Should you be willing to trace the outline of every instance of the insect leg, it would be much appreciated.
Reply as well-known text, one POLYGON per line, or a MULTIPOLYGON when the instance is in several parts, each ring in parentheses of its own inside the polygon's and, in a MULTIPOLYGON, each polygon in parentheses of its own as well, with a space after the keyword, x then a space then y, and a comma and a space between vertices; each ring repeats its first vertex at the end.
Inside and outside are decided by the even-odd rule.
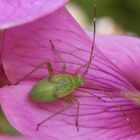
POLYGON ((49 78, 51 78, 54 73, 53 68, 51 64, 48 60, 45 60, 45 61, 41 63, 41 64, 37 66, 27 74, 22 78, 15 83, 13 84, 15 85, 22 81, 23 80, 24 80, 28 77, 33 73, 39 69, 41 67, 46 64, 47 66, 48 71, 49 75, 49 78))
POLYGON ((86 85, 89 85, 94 87, 98 89, 97 90, 103 91, 110 90, 100 85, 98 85, 94 83, 88 81, 84 81, 85 86, 86 85))
POLYGON ((46 62, 49 75, 49 76, 47 77, 51 79, 54 74, 53 66, 52 66, 50 62, 46 61, 48 62, 46 62))
POLYGON ((78 68, 74 74, 76 77, 80 71, 81 68, 86 66, 88 64, 83 64, 85 65, 82 65, 78 68))
POLYGON ((63 59, 58 52, 55 47, 51 39, 50 41, 51 45, 54 51, 59 58, 63 63, 62 69, 62 73, 66 73, 66 65, 63 59))
MULTIPOLYGON (((80 104, 79 100, 74 97, 68 96, 67 96, 63 98, 64 101, 70 105, 74 105, 76 102, 77 106, 76 119, 75 124, 78 132, 79 130, 79 122, 78 124, 79 120, 79 114, 80 104)), ((60 98, 60 97, 61 96, 57 97, 60 98)), ((58 96, 57 94, 56 96, 58 96)))
POLYGON ((70 98, 73 100, 73 104, 75 102, 77 105, 76 117, 76 121, 75 124, 77 128, 77 131, 79 131, 79 114, 80 104, 79 100, 73 97, 70 98))
MULTIPOLYGON (((130 127, 130 128, 132 131, 133 133, 133 128, 132 130, 133 127, 130 119, 126 113, 123 109, 121 105, 116 102, 111 95, 107 92, 106 91, 104 88, 90 82, 86 81, 85 82, 85 83, 90 85, 93 86, 94 86, 103 91, 107 94, 107 95, 116 105, 117 106, 121 109, 120 110, 125 118, 126 118, 126 120, 128 123, 130 127)), ((79 89, 78 88, 78 90, 79 90, 79 89)), ((84 92, 85 92, 85 91, 84 90, 84 92)), ((105 100, 105 102, 106 102, 106 101, 105 100)))
POLYGON ((66 100, 64 101, 70 105, 74 105, 76 102, 77 106, 76 117, 75 124, 78 132, 79 130, 79 116, 80 104, 79 100, 74 97, 67 96, 62 99, 66 100))
POLYGON ((38 131, 41 125, 50 119, 58 115, 66 110, 72 106, 74 104, 68 104, 70 105, 66 107, 61 110, 60 110, 49 117, 45 119, 39 123, 37 124, 36 131, 38 131))
POLYGON ((79 89, 76 90, 80 90, 78 91, 89 94, 96 97, 97 98, 103 102, 107 102, 100 97, 87 91, 79 89))
POLYGON ((15 83, 14 82, 15 85, 22 81, 23 80, 24 80, 37 70, 46 63, 46 59, 44 62, 37 66, 35 67, 37 68, 35 68, 27 74, 22 78, 15 83))

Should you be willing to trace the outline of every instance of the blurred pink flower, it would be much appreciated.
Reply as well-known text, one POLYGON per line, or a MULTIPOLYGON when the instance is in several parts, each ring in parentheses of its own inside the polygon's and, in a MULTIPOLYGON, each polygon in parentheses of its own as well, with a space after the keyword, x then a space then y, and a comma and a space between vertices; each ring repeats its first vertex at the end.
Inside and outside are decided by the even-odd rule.
MULTIPOLYGON (((0 89, 1 98, 0 101, 4 112, 11 124, 24 135, 37 136, 45 136, 47 139, 52 138, 60 140, 68 139, 81 140, 93 139, 100 140, 104 139, 106 140, 110 139, 114 140, 127 139, 140 139, 140 124, 139 117, 140 113, 137 105, 127 98, 121 97, 119 93, 131 91, 135 92, 139 91, 139 84, 136 82, 139 78, 139 51, 140 40, 136 38, 121 36, 96 36, 96 48, 94 51, 94 60, 85 79, 99 85, 100 89, 89 85, 85 85, 81 88, 93 94, 90 95, 76 91, 72 94, 80 101, 80 110, 79 121, 80 131, 77 133, 75 126, 75 118, 76 106, 70 108, 66 111, 51 119, 42 125, 38 131, 35 130, 38 123, 67 105, 61 101, 49 104, 44 104, 42 105, 31 102, 28 98, 28 94, 32 86, 39 80, 47 76, 47 68, 42 67, 23 81, 16 85, 7 86, 0 89), (104 102, 94 96, 95 94, 106 101, 104 102), (134 72, 133 76, 131 72, 134 72)), ((63 63, 55 54, 51 47, 50 40, 52 40, 55 47, 64 60, 67 66, 67 73, 74 73, 80 66, 85 64, 88 60, 92 42, 90 38, 79 26, 65 9, 63 7, 57 11, 27 24, 17 27, 15 27, 5 31, 3 40, 2 59, 8 79, 13 83, 16 82, 45 60, 48 59, 52 64, 56 73, 60 73, 63 63)))

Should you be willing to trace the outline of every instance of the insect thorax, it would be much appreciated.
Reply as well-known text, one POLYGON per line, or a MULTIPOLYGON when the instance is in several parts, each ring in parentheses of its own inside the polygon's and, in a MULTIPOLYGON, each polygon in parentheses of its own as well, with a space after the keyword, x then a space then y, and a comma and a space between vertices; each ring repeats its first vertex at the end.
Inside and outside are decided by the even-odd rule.
POLYGON ((69 95, 73 91, 84 83, 83 78, 75 76, 68 74, 57 74, 59 75, 54 75, 51 80, 52 81, 56 82, 59 90, 58 89, 58 94, 57 94, 59 98, 69 95))

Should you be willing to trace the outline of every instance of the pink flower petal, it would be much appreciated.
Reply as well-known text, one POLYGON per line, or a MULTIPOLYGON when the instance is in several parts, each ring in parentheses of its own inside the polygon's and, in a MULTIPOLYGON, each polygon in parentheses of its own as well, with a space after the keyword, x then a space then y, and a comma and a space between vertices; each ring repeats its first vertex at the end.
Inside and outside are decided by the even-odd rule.
MULTIPOLYGON (((52 40, 54 45, 57 50, 59 50, 60 55, 63 54, 64 61, 71 63, 79 64, 85 64, 85 59, 83 53, 84 53, 83 50, 90 50, 89 49, 91 45, 91 41, 69 14, 64 8, 62 8, 54 13, 33 22, 28 24, 10 29, 5 31, 3 41, 2 56, 2 60, 4 65, 5 71, 10 81, 14 83, 15 82, 22 78, 33 69, 45 60, 48 59, 48 61, 52 62, 52 63, 57 70, 58 71, 59 66, 60 68, 60 63, 63 64, 58 57, 54 52, 51 46, 50 40, 52 40), (60 61, 58 62, 53 62, 56 58, 60 61), (83 58, 79 59, 79 55, 80 57, 83 55, 83 58), (82 50, 78 50, 81 48, 84 49, 82 50)), ((46 69, 42 70, 42 72, 36 73, 32 75, 31 76, 30 80, 36 79, 48 74, 46 69)), ((77 69, 77 65, 72 67, 70 64, 67 68, 68 71, 70 71, 76 67, 77 69)), ((86 54, 88 55, 87 51, 86 54)))
MULTIPOLYGON (((65 106, 61 102, 57 102, 49 104, 39 105, 29 101, 28 94, 29 91, 32 86, 33 85, 28 83, 20 85, 8 87, 1 90, 2 96, 2 107, 6 115, 13 126, 25 135, 40 136, 53 137, 59 139, 57 140, 64 139, 72 139, 78 140, 80 139, 85 140, 95 138, 101 139, 104 138, 108 139, 114 136, 116 139, 122 137, 127 137, 128 135, 132 135, 132 133, 125 116, 120 112, 120 108, 113 102, 108 102, 104 103, 91 96, 79 94, 80 105, 81 105, 79 120, 80 130, 78 133, 75 126, 75 122, 76 104, 74 107, 70 108, 66 111, 51 119, 45 123, 40 127, 39 131, 36 131, 37 125, 38 123, 56 112, 65 106), (121 134, 119 134, 120 132, 121 130, 121 134)), ((126 100, 123 106, 132 104, 126 100)), ((134 107, 129 106, 133 111, 134 107)), ((128 116, 132 118, 131 114, 128 116)))
POLYGON ((140 90, 140 73, 139 75, 140 69, 140 39, 138 38, 131 37, 127 36, 107 36, 109 37, 104 36, 100 36, 99 39, 99 40, 103 40, 101 42, 97 42, 97 44, 99 47, 99 48, 105 55, 107 57, 119 68, 121 69, 121 71, 123 74, 131 83, 133 85, 139 90, 140 90), (122 43, 120 45, 120 42, 124 42, 122 43), (105 47, 106 47, 106 49, 102 49, 105 47), (108 41, 108 40, 110 40, 109 44, 108 41), (108 45, 108 46, 106 45, 107 43, 108 45), (112 46, 114 47, 109 47, 112 46))
POLYGON ((33 20, 45 15, 49 14, 53 12, 57 9, 64 5, 68 0, 23 0, 13 0, 7 1, 8 0, 3 0, 1 1, 0 2, 0 29, 3 29, 18 25, 20 25, 28 22, 33 21, 33 20))
POLYGON ((44 137, 46 138, 41 137, 37 138, 38 137, 33 137, 19 136, 0 136, 0 140, 41 140, 39 139, 43 140, 47 140, 45 139, 50 140, 57 140, 49 137, 44 137))
MULTIPOLYGON (((36 81, 47 76, 47 71, 43 69, 40 69, 35 73, 26 79, 31 82, 24 82, 16 86, 11 86, 5 87, 0 90, 2 107, 6 115, 13 126, 25 135, 40 135, 60 139, 74 139, 76 140, 81 139, 85 140, 94 138, 99 139, 122 139, 131 137, 135 138, 136 134, 140 132, 139 111, 136 106, 130 101, 119 96, 118 93, 124 91, 137 91, 132 82, 128 80, 129 75, 125 76, 123 70, 117 68, 117 66, 113 64, 116 59, 119 60, 116 56, 113 62, 109 59, 112 59, 114 55, 109 57, 107 48, 112 46, 116 48, 115 43, 119 41, 119 47, 127 40, 119 40, 120 37, 114 39, 110 37, 99 37, 96 38, 96 43, 100 50, 95 49, 95 60, 92 65, 86 78, 86 80, 94 82, 100 85, 104 89, 109 91, 101 91, 98 88, 87 85, 82 88, 88 90, 97 95, 103 96, 102 98, 106 101, 105 103, 93 96, 83 94, 78 92, 74 94, 80 102, 81 107, 79 119, 80 131, 76 132, 75 120, 76 105, 43 124, 38 131, 35 130, 38 123, 61 108, 65 106, 62 102, 57 102, 50 104, 39 105, 32 102, 28 99, 28 94, 33 84, 31 81, 36 81), (113 95, 113 99, 109 98, 113 95), (123 108, 119 108, 121 104, 123 108), (104 56, 101 52, 105 53, 104 56), (132 128, 129 127, 133 124, 132 128), (101 44, 103 40, 105 42, 101 44), (131 122, 128 121, 129 118, 131 122)), ((2 55, 4 66, 9 79, 14 83, 20 79, 45 59, 47 58, 53 65, 56 73, 60 72, 62 62, 53 52, 49 40, 52 40, 56 48, 64 59, 67 65, 67 73, 73 73, 80 65, 85 63, 88 59, 91 45, 91 40, 84 33, 64 9, 61 9, 54 13, 29 24, 11 29, 5 32, 3 44, 2 55)), ((126 44, 125 48, 131 44, 126 44)), ((135 42, 135 38, 131 40, 135 42)))
MULTIPOLYGON (((99 51, 100 50, 95 49, 95 60, 87 75, 86 80, 94 82, 100 84, 100 86, 105 86, 104 90, 108 90, 108 92, 103 91, 95 87, 85 86, 81 88, 90 91, 93 95, 87 95, 83 93, 75 92, 74 94, 80 102, 81 108, 80 107, 79 123, 80 131, 76 132, 75 121, 76 105, 70 108, 64 112, 46 122, 40 127, 39 131, 36 131, 37 124, 41 121, 53 114, 62 108, 67 106, 60 101, 54 103, 48 104, 39 105, 34 103, 29 100, 28 95, 29 92, 34 83, 28 82, 24 82, 16 86, 9 86, 5 87, 0 90, 2 107, 8 119, 15 128, 25 135, 43 136, 47 136, 54 137, 59 140, 60 139, 72 139, 76 140, 83 139, 81 140, 94 139, 104 139, 106 140, 111 139, 115 140, 120 139, 126 139, 133 138, 135 139, 140 137, 139 133, 140 129, 139 116, 140 114, 138 106, 134 104, 129 100, 119 96, 118 93, 124 91, 136 91, 135 87, 133 86, 121 72, 121 70, 108 59, 99 51), (94 95, 101 96, 105 101, 104 102, 94 97, 94 95), (110 96, 113 97, 111 100, 110 96)), ((107 41, 102 50, 109 46, 112 47, 114 42, 113 38, 109 38, 105 37, 107 41)), ((96 40, 97 46, 101 49, 98 43, 102 41, 103 39, 100 41, 101 36, 98 36, 96 40)), ((85 60, 88 59, 87 54, 84 50, 82 50, 84 55, 80 57, 79 59, 86 57, 85 60)), ((66 62, 67 66, 72 66, 71 63, 66 62)), ((123 40, 119 45, 123 44, 123 40)), ((74 59, 72 56, 72 62, 74 59)))

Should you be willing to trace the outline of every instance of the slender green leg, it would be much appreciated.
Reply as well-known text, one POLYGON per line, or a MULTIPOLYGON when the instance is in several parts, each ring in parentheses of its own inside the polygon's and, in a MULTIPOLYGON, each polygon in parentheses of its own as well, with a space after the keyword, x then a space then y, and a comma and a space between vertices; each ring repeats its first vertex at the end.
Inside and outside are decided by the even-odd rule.
POLYGON ((48 78, 51 79, 54 74, 54 71, 52 66, 50 62, 45 63, 47 64, 47 67, 49 75, 48 78))
POLYGON ((79 113, 80 107, 80 103, 78 99, 74 97, 68 97, 70 96, 66 97, 65 96, 65 100, 68 104, 72 105, 70 104, 75 104, 76 102, 77 105, 76 118, 75 124, 78 132, 79 130, 79 113))
POLYGON ((78 100, 76 98, 67 96, 68 97, 63 98, 63 99, 67 104, 68 102, 68 106, 60 110, 49 117, 45 119, 39 123, 37 124, 36 131, 38 131, 40 126, 47 121, 52 118, 58 115, 66 110, 72 106, 76 103, 77 105, 76 120, 75 124, 77 128, 77 131, 79 131, 79 125, 78 121, 79 123, 78 115, 79 117, 79 112, 80 104, 78 100))
POLYGON ((38 131, 41 125, 52 118, 58 115, 66 110, 72 106, 73 105, 70 105, 66 107, 61 110, 60 110, 52 115, 46 119, 45 119, 39 123, 37 124, 36 131, 38 131))
POLYGON ((76 118, 75 124, 77 128, 77 131, 79 131, 79 116, 80 104, 79 100, 77 98, 71 97, 72 101, 73 99, 73 104, 75 102, 77 105, 76 118))
POLYGON ((35 67, 37 68, 35 68, 27 74, 22 78, 15 83, 13 84, 15 85, 22 81, 23 80, 24 80, 30 76, 30 75, 36 71, 42 66, 46 64, 47 64, 47 68, 49 73, 49 77, 51 77, 52 76, 54 72, 53 73, 53 68, 51 64, 46 60, 44 62, 37 66, 35 67))
POLYGON ((80 90, 78 91, 89 94, 96 97, 97 98, 103 102, 107 102, 100 97, 87 91, 79 89, 76 90, 80 90))
POLYGON ((97 88, 98 90, 105 91, 105 88, 104 87, 93 83, 88 81, 84 81, 85 86, 86 85, 89 85, 97 88))
MULTIPOLYGON (((35 67, 37 68, 35 68, 27 74, 22 78, 15 83, 13 84, 15 85, 22 81, 23 80, 24 80, 37 70, 42 66, 46 64, 47 64, 47 68, 49 73, 49 78, 51 78, 54 73, 53 67, 52 67, 51 63, 47 60, 44 61, 44 62, 37 66, 35 67)), ((54 48, 55 53, 57 53, 57 54, 61 60, 64 64, 62 68, 62 70, 65 74, 66 69, 66 65, 61 57, 56 50, 51 40, 50 41, 52 45, 53 50, 54 48)))
POLYGON ((82 67, 84 67, 88 64, 87 63, 83 65, 82 65, 78 68, 74 74, 76 77, 78 75, 82 67))
POLYGON ((51 39, 50 41, 51 45, 55 53, 60 59, 63 63, 62 69, 62 73, 66 73, 66 65, 63 59, 56 49, 51 39))

